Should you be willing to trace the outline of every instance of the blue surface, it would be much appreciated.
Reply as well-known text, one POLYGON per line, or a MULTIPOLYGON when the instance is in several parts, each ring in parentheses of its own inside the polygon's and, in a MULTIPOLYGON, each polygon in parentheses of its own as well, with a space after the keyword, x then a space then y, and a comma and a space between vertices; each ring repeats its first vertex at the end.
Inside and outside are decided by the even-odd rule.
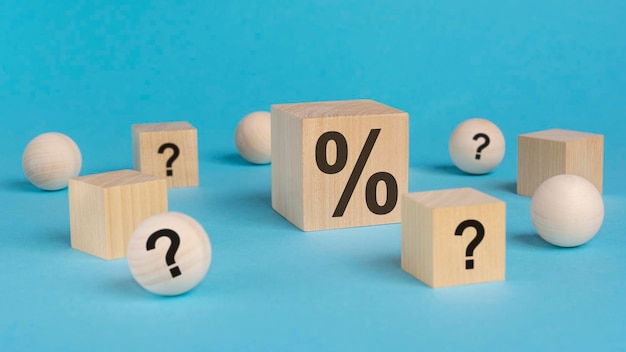
POLYGON ((0 1, 0 171, 2 230, 0 237, 0 351, 164 350, 310 350, 597 350, 626 349, 625 183, 626 163, 625 123, 626 2, 620 1, 296 1, 206 1, 151 4, 147 2, 0 1), (270 166, 250 166, 237 157, 233 135, 238 120, 249 111, 268 110, 272 103, 370 98, 410 112, 410 191, 471 186, 507 202, 507 281, 433 290, 400 270, 400 224, 306 233, 300 231, 270 209, 270 166), (27 182, 21 171, 21 154, 28 141, 41 132, 58 131, 70 135, 83 150, 83 175, 132 167, 131 123, 187 120, 199 129, 200 187, 169 190, 170 209, 192 215, 208 230, 215 255, 208 276, 192 293, 174 298, 159 298, 141 289, 132 279, 125 259, 106 261, 70 249, 67 190, 51 193, 39 191, 27 182), (605 134, 605 221, 597 237, 581 248, 561 249, 548 245, 535 235, 529 216, 530 199, 515 194, 517 134, 557 127, 605 134), (464 176, 451 165, 446 144, 455 124, 474 116, 487 117, 499 125, 508 142, 505 160, 493 173, 483 176, 464 176))

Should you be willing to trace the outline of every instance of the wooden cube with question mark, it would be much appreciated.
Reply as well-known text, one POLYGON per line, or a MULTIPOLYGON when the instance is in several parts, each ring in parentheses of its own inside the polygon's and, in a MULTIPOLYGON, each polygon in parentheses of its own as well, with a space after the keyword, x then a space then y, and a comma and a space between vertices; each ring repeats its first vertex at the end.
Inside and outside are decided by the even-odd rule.
POLYGON ((517 190, 518 194, 531 197, 539 186, 550 177, 562 174, 573 174, 584 178, 594 184, 600 193, 602 193, 603 177, 604 135, 558 129, 551 129, 518 136, 518 167, 517 190))
POLYGON ((197 130, 187 122, 170 122, 168 123, 136 124, 132 126, 134 161, 134 170, 166 178, 169 188, 199 186, 197 130))
POLYGON ((167 196, 167 184, 164 178, 139 172, 134 170, 121 170, 116 171, 90 175, 70 179, 68 188, 70 212, 71 244, 74 248, 105 259, 125 258, 128 241, 136 226, 150 216, 168 211, 167 196))
POLYGON ((501 280, 505 280, 505 247, 506 231, 505 202, 471 188, 462 188, 403 194, 401 207, 402 211, 402 243, 401 266, 406 271, 433 288, 501 280))

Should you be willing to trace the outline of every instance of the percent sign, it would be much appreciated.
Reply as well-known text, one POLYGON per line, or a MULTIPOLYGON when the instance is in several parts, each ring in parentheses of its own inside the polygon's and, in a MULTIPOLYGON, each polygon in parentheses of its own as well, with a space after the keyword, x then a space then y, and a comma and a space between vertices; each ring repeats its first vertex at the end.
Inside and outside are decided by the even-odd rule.
MULTIPOLYGON (((320 171, 326 174, 335 174, 341 172, 345 168, 348 157, 348 145, 345 137, 340 132, 334 131, 330 131, 322 134, 317 141, 315 155, 316 159, 316 163, 320 171), (333 164, 329 163, 327 157, 327 146, 330 141, 335 142, 337 155, 333 164)), ((365 194, 367 207, 373 214, 382 215, 390 213, 396 206, 398 198, 398 189, 397 182, 393 175, 387 172, 377 172, 370 176, 366 184, 366 190, 365 194), (386 189, 386 199, 383 205, 378 204, 376 191, 379 182, 384 182, 386 189)), ((332 216, 335 217, 342 217, 353 194, 369 157, 380 133, 381 129, 371 129, 350 176, 332 216)))

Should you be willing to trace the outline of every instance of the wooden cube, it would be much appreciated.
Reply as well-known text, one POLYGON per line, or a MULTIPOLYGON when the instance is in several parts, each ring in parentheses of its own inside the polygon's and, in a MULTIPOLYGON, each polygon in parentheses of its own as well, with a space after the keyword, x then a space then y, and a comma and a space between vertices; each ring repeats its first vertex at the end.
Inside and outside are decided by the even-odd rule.
POLYGON ((543 131, 520 135, 518 139, 518 167, 517 194, 531 197, 542 182, 551 177, 561 174, 572 174, 580 176, 588 180, 595 185, 598 190, 602 193, 603 173, 603 159, 604 139, 603 135, 557 129, 543 131))
POLYGON ((370 100, 356 100, 275 105, 271 106, 272 170, 272 206, 280 214, 304 231, 331 229, 400 222, 399 196, 408 191, 408 113, 370 100))
POLYGON ((69 180, 69 194, 71 237, 71 244, 74 248, 105 259, 125 258, 127 246, 130 236, 140 222, 153 215, 167 211, 167 186, 164 178, 142 173, 132 170, 117 171, 78 177, 69 180))
POLYGON ((199 186, 198 148, 197 141, 197 130, 187 122, 173 122, 169 123, 137 124, 132 126, 134 158, 134 170, 166 178, 169 188, 199 186))
POLYGON ((505 280, 505 247, 506 231, 505 202, 470 188, 444 190, 404 194, 402 201, 402 244, 401 265, 403 269, 426 284, 434 288, 447 286, 505 280))

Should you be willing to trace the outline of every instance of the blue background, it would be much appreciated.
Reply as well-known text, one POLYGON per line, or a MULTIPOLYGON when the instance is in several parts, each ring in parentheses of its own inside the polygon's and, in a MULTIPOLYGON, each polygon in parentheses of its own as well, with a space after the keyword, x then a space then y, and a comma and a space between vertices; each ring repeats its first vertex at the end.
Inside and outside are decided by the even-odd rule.
POLYGON ((556 350, 625 349, 626 228, 624 175, 625 171, 626 1, 489 1, 369 1, 198 1, 180 2, 58 1, 2 1, 0 5, 0 205, 2 229, 0 236, 0 349, 7 351, 40 350, 294 350, 556 350), (270 167, 245 164, 236 153, 233 133, 240 118, 254 110, 268 110, 273 103, 370 98, 407 111, 410 116, 410 192, 471 186, 507 202, 507 281, 432 290, 400 269, 400 224, 303 233, 272 210, 270 203, 270 167), (151 295, 133 281, 125 259, 107 261, 70 249, 67 190, 45 193, 28 184, 21 170, 21 154, 28 141, 42 132, 57 131, 70 135, 83 151, 83 175, 132 167, 131 123, 189 120, 199 130, 200 187, 169 190, 170 209, 192 215, 206 228, 212 242, 214 258, 206 279, 191 293, 170 299, 151 295), (519 134, 550 128, 563 128, 605 134, 605 222, 595 239, 580 248, 564 249, 548 245, 536 235, 529 218, 530 199, 516 195, 516 141, 519 134), (452 166, 447 150, 448 137, 457 123, 479 115, 497 123, 508 141, 505 160, 493 173, 483 176, 465 176, 452 166))

